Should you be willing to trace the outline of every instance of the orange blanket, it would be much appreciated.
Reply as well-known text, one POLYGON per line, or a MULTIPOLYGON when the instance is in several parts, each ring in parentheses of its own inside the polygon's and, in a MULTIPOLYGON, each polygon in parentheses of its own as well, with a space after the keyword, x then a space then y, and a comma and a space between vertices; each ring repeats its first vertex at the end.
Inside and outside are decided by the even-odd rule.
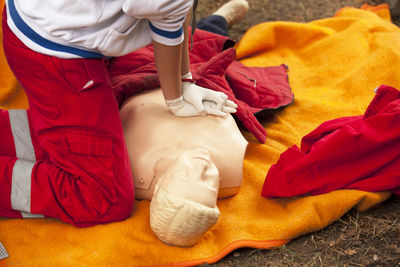
MULTIPOLYGON (((242 132, 250 143, 244 162, 244 183, 239 193, 231 198, 218 201, 221 214, 219 221, 194 247, 181 248, 164 245, 153 234, 149 226, 149 201, 137 202, 131 217, 122 222, 79 229, 54 219, 14 219, 0 218, 0 240, 11 256, 0 262, 0 266, 112 266, 171 265, 182 266, 216 262, 234 249, 241 247, 269 248, 279 246, 301 235, 322 229, 336 220, 352 208, 365 210, 385 200, 391 195, 387 192, 371 193, 352 190, 335 191, 324 195, 282 199, 265 199, 259 195, 268 169, 289 146, 300 143, 301 137, 326 120, 349 115, 361 115, 374 95, 374 88, 384 83, 400 89, 399 63, 400 59, 400 30, 391 23, 387 5, 376 8, 365 7, 361 9, 344 8, 335 17, 306 23, 282 22, 271 22, 260 24, 249 29, 237 45, 238 57, 247 66, 266 66, 284 64, 289 65, 289 78, 295 97, 294 103, 283 111, 264 123, 268 136, 266 144, 260 144, 247 132, 242 132)), ((27 108, 26 98, 8 68, 3 55, 0 54, 0 108, 27 108)))

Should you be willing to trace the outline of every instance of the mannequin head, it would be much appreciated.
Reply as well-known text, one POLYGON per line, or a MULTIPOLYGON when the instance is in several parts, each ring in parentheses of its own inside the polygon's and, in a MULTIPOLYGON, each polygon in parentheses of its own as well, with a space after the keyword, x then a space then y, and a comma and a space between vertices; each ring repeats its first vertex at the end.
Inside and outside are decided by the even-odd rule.
POLYGON ((217 168, 211 160, 209 152, 201 148, 194 149, 185 151, 175 160, 165 158, 161 158, 156 164, 154 168, 155 175, 158 179, 157 185, 158 184, 162 185, 168 192, 177 196, 182 197, 195 202, 212 208, 216 206, 216 202, 219 185, 219 173, 217 168))
POLYGON ((134 180, 136 198, 151 200, 150 209, 150 224, 153 231, 158 238, 168 244, 180 246, 191 246, 211 227, 218 221, 219 211, 216 205, 217 197, 228 197, 237 193, 241 185, 243 171, 242 166, 247 143, 238 128, 232 116, 220 117, 215 116, 180 118, 176 117, 167 109, 160 89, 155 89, 136 94, 125 101, 120 109, 120 113, 134 180))
POLYGON ((201 236, 218 221, 219 211, 216 204, 219 180, 219 175, 216 166, 211 162, 209 153, 203 149, 195 149, 182 153, 175 162, 168 162, 168 160, 162 160, 156 163, 156 175, 161 175, 155 189, 150 207, 150 224, 153 231, 160 240, 167 244, 181 246, 190 246, 196 243, 201 236))
POLYGON ((160 240, 169 245, 182 246, 191 246, 198 242, 198 241, 206 231, 210 229, 217 221, 220 213, 217 207, 211 208, 189 200, 174 195, 165 190, 162 185, 157 185, 155 191, 150 207, 150 225, 154 233, 160 240))

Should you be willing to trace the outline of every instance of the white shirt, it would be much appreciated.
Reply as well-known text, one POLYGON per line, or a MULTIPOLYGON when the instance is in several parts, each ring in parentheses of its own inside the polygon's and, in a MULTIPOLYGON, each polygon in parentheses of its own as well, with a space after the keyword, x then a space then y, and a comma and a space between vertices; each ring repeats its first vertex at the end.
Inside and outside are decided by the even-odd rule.
POLYGON ((17 37, 27 46, 34 51, 63 58, 74 58, 85 57, 92 58, 108 56, 121 56, 150 44, 153 40, 166 45, 179 45, 183 40, 182 25, 189 10, 194 0, 54 0, 6 0, 8 25, 17 37))

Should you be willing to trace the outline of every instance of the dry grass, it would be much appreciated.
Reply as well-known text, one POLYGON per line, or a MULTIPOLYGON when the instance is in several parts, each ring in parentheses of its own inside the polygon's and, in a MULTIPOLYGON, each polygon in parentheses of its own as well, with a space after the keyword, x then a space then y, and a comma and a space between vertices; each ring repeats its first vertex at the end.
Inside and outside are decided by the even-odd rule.
POLYGON ((324 229, 318 232, 303 236, 279 248, 272 250, 265 250, 246 248, 239 249, 233 252, 217 263, 212 265, 221 267, 228 266, 400 266, 400 199, 391 199, 373 210, 366 212, 351 211, 336 222, 324 229))
MULTIPOLYGON (((250 8, 249 12, 242 20, 237 23, 229 30, 229 36, 235 40, 238 40, 248 28, 261 22, 282 20, 287 21, 305 22, 309 21, 333 16, 339 9, 345 6, 361 7, 362 4, 366 3, 371 4, 390 3, 392 8, 391 12, 394 16, 394 22, 400 22, 399 18, 400 14, 400 1, 396 0, 312 0, 248 0, 250 8)), ((210 15, 227 0, 217 0, 213 1, 209 0, 200 0, 196 13, 199 18, 200 18, 210 15)))
MULTIPOLYGON (((272 250, 264 250, 245 248, 236 250, 217 263, 211 266, 343 266, 400 266, 400 199, 391 199, 373 210, 365 212, 351 211, 334 223, 319 232, 303 236, 279 248, 272 250)), ((397 0, 304 0, 300 1, 290 0, 249 0, 250 10, 246 17, 232 27, 229 32, 232 39, 238 40, 248 28, 261 22, 279 20, 305 22, 331 16, 343 6, 350 6, 359 7, 364 3, 374 4, 387 3, 391 5, 392 20, 395 24, 400 25, 400 5, 397 0)), ((200 0, 197 12, 199 18, 209 15, 225 2, 224 0, 200 0)))

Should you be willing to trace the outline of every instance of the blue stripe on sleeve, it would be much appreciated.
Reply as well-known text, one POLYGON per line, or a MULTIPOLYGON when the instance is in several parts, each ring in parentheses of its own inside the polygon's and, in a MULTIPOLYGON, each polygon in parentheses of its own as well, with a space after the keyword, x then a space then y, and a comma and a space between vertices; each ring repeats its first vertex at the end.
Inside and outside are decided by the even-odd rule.
POLYGON ((181 37, 183 32, 183 28, 182 27, 179 29, 175 31, 169 31, 163 30, 154 26, 150 21, 149 26, 150 24, 150 29, 155 33, 159 35, 167 38, 174 39, 181 37))
POLYGON ((104 55, 94 52, 72 47, 59 44, 46 39, 38 34, 23 21, 15 7, 14 0, 8 0, 8 5, 7 7, 14 23, 19 30, 28 38, 37 44, 47 49, 62 52, 73 54, 85 58, 104 58, 104 55))

